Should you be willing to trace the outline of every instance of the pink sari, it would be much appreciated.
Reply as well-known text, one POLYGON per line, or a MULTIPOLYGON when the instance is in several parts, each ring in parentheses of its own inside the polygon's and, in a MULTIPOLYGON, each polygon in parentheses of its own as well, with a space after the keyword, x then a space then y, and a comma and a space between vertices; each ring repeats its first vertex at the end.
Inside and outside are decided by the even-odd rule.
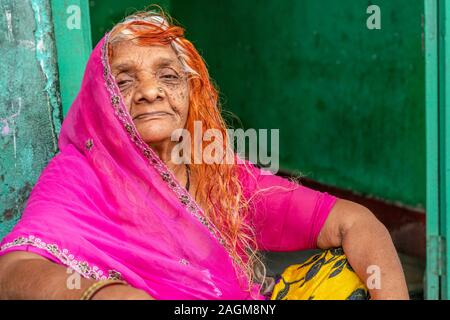
MULTIPOLYGON (((179 183, 155 153, 140 137, 124 105, 119 91, 112 76, 107 57, 105 36, 95 48, 88 62, 80 91, 63 124, 59 140, 60 153, 53 158, 41 175, 32 192, 20 221, 0 243, 0 255, 16 250, 24 250, 36 253, 54 262, 71 268, 86 278, 97 279, 123 279, 136 288, 143 289, 156 299, 265 299, 259 294, 260 286, 256 284, 252 287, 253 296, 239 284, 246 283, 244 273, 236 274, 232 261, 215 226, 205 218, 200 207, 179 183)), ((297 191, 275 195, 270 202, 266 199, 255 218, 261 221, 258 232, 260 245, 269 250, 298 250, 315 246, 315 240, 336 198, 297 185, 297 191), (306 225, 309 230, 299 233, 306 225)), ((261 176, 262 187, 278 184, 294 185, 276 176, 261 176)), ((248 195, 260 186, 248 177, 243 180, 248 195)), ((255 175, 259 175, 259 169, 253 168, 255 175)))

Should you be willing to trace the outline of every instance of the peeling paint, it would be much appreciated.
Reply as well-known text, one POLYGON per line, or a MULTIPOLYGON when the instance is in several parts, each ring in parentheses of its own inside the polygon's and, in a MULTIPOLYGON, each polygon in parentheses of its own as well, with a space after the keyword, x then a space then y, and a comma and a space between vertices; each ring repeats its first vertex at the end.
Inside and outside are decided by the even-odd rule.
POLYGON ((6 136, 9 135, 10 131, 9 125, 8 121, 4 119, 0 119, 0 121, 2 124, 1 134, 2 136, 6 136))
POLYGON ((13 40, 14 42, 14 37, 12 23, 12 15, 10 10, 6 9, 5 10, 5 15, 7 22, 7 31, 8 29, 7 36, 8 40, 12 42, 13 40))
POLYGON ((15 192, 18 194, 17 195, 14 207, 8 208, 7 209, 3 211, 3 215, 4 216, 0 217, 0 222, 8 221, 13 219, 15 217, 21 213, 32 190, 32 187, 30 183, 26 183, 23 187, 18 190, 10 189, 10 192, 15 192))
POLYGON ((47 80, 45 87, 48 98, 48 114, 54 127, 52 131, 54 132, 53 139, 53 148, 54 152, 58 152, 57 137, 60 131, 60 125, 62 121, 60 109, 60 96, 58 90, 58 79, 56 63, 54 38, 50 7, 47 0, 31 0, 31 4, 34 14, 36 26, 35 32, 36 48, 36 58, 40 65, 41 69, 47 80), (48 50, 47 47, 52 47, 54 50, 48 50))
POLYGON ((3 216, 4 220, 11 220, 14 216, 14 210, 12 209, 8 209, 4 211, 3 216))
MULTIPOLYGON (((9 121, 13 122, 13 127, 15 126, 15 122, 17 117, 20 115, 22 107, 22 99, 20 96, 17 100, 18 102, 18 111, 15 113, 5 118, 1 118, 0 121, 2 125, 1 132, 2 136, 5 136, 10 134, 11 130, 9 126, 9 121)), ((11 104, 13 111, 14 109, 14 101, 12 101, 11 104)))
POLYGON ((20 46, 29 50, 30 50, 34 51, 36 47, 35 42, 30 40, 18 40, 20 46))

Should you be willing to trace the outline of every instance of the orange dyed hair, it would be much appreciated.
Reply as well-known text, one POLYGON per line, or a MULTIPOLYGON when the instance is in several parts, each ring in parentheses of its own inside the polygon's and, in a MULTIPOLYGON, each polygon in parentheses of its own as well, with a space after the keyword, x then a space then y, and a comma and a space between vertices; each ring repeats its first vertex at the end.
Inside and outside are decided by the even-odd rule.
MULTIPOLYGON (((227 134, 227 126, 221 114, 221 107, 218 100, 218 92, 211 80, 205 63, 200 55, 191 42, 184 38, 184 29, 173 24, 172 20, 157 6, 157 11, 140 12, 128 17, 121 23, 115 26, 111 32, 109 46, 109 56, 111 60, 114 43, 130 40, 134 43, 141 46, 164 45, 171 45, 178 57, 188 77, 190 91, 189 96, 189 110, 186 128, 194 138, 194 121, 201 121, 203 132, 209 129, 221 130, 223 141, 223 150, 230 150, 227 134)), ((263 282, 265 275, 265 269, 258 252, 253 228, 248 223, 249 205, 243 194, 243 190, 238 178, 238 164, 234 163, 195 164, 193 151, 191 158, 191 172, 198 180, 198 187, 194 198, 203 205, 205 214, 216 227, 225 241, 225 246, 233 260, 236 269, 244 272, 248 279, 247 290, 255 282, 263 282)), ((194 150, 194 141, 191 149, 194 150)))

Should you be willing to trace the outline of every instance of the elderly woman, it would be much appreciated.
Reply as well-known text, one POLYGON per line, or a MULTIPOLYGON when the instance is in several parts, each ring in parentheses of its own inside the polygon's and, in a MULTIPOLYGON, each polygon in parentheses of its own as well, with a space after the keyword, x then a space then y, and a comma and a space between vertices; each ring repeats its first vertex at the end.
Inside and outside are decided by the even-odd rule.
MULTIPOLYGON (((232 161, 217 161, 213 163, 194 161, 195 151, 182 163, 174 161, 173 150, 181 139, 172 139, 176 130, 185 129, 193 135, 194 121, 200 121, 203 130, 215 129, 226 135, 226 127, 221 115, 217 92, 211 82, 204 62, 192 44, 183 37, 183 29, 173 24, 161 11, 135 14, 114 27, 95 48, 88 62, 81 89, 64 122, 59 139, 60 151, 44 170, 33 190, 21 219, 0 244, 0 297, 4 299, 354 299, 370 297, 374 299, 409 299, 401 265, 388 232, 368 209, 358 204, 310 189, 262 170, 234 155, 232 161), (269 285, 259 251, 293 251, 313 248, 329 249, 302 264, 288 267, 274 285, 269 285)), ((229 141, 225 138, 222 148, 229 151, 229 141)))

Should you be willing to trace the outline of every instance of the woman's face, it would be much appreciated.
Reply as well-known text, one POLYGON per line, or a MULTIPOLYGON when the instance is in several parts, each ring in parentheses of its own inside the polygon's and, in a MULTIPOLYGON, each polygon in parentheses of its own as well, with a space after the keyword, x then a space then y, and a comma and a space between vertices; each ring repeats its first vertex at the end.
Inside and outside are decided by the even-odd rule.
POLYGON ((149 144, 157 144, 169 140, 173 131, 185 127, 189 106, 189 89, 186 77, 182 70, 182 66, 173 50, 169 45, 144 47, 135 45, 130 41, 123 41, 114 45, 111 63, 111 68, 129 113, 139 133, 145 142, 149 144))

